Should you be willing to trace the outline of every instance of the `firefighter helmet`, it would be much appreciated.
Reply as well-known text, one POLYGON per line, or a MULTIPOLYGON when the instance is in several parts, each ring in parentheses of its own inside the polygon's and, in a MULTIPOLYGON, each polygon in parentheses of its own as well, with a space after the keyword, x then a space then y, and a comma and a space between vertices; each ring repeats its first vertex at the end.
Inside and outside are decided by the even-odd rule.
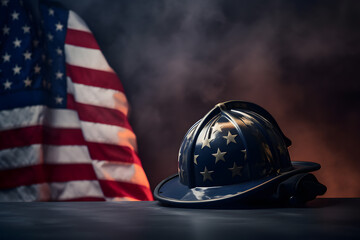
POLYGON ((272 116, 264 109, 253 103, 238 101, 228 101, 217 105, 200 120, 193 125, 186 134, 180 147, 178 159, 178 174, 170 177, 161 182, 156 188, 154 194, 156 199, 163 203, 178 206, 211 206, 246 198, 268 187, 278 183, 298 173, 313 171, 320 168, 320 164, 309 162, 291 162, 287 148, 291 145, 291 141, 285 136, 272 116))

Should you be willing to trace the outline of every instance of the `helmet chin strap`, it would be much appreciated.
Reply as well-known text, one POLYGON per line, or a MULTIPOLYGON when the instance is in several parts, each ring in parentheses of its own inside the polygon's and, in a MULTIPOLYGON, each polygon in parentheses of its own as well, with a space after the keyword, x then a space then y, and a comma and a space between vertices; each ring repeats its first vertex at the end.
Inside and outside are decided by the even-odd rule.
POLYGON ((326 186, 320 183, 313 174, 309 173, 301 173, 291 177, 284 181, 279 184, 276 191, 273 195, 272 198, 282 203, 287 204, 293 206, 303 206, 306 202, 315 199, 319 195, 323 195, 327 190, 326 186))

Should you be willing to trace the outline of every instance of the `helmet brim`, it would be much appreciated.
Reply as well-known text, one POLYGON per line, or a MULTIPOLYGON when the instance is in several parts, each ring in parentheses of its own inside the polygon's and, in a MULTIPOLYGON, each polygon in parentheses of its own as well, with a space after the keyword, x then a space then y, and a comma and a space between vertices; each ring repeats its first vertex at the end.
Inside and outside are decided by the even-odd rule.
POLYGON ((320 169, 320 165, 313 162, 304 162, 296 161, 292 162, 293 169, 289 171, 270 176, 260 179, 242 183, 229 185, 209 187, 200 187, 190 188, 184 184, 180 183, 178 174, 169 177, 158 184, 154 191, 154 198, 164 204, 179 207, 204 207, 219 206, 233 202, 240 201, 270 186, 278 183, 298 173, 314 171, 320 169))

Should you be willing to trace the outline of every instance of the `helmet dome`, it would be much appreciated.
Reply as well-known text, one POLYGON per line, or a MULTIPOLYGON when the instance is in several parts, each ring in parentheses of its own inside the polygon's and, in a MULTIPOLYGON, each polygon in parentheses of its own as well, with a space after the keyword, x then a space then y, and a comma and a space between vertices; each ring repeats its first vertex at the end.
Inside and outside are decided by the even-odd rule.
POLYGON ((179 151, 178 164, 178 171, 180 178, 180 182, 190 187, 217 186, 241 183, 262 178, 271 175, 279 174, 282 172, 291 170, 292 166, 287 148, 291 142, 285 137, 272 117, 263 108, 251 103, 232 101, 219 104, 208 113, 204 118, 193 125, 187 133, 184 138, 179 151))

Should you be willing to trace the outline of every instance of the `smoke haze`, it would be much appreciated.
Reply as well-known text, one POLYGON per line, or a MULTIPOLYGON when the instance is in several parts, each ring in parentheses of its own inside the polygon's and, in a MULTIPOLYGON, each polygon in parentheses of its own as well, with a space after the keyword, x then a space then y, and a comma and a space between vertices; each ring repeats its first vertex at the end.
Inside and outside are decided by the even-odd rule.
POLYGON ((360 45, 359 22, 360 2, 356 1, 159 1, 74 1, 64 0, 60 2, 66 7, 77 12, 88 24, 110 64, 118 74, 123 84, 131 106, 130 121, 138 138, 139 154, 152 188, 164 178, 176 172, 178 148, 188 128, 198 120, 217 103, 233 99, 254 102, 268 110, 278 122, 283 131, 293 142, 290 152, 292 160, 313 161, 322 164, 322 169, 315 174, 328 188, 327 197, 360 197, 360 180, 358 155, 360 124, 360 85, 359 81, 360 45))

